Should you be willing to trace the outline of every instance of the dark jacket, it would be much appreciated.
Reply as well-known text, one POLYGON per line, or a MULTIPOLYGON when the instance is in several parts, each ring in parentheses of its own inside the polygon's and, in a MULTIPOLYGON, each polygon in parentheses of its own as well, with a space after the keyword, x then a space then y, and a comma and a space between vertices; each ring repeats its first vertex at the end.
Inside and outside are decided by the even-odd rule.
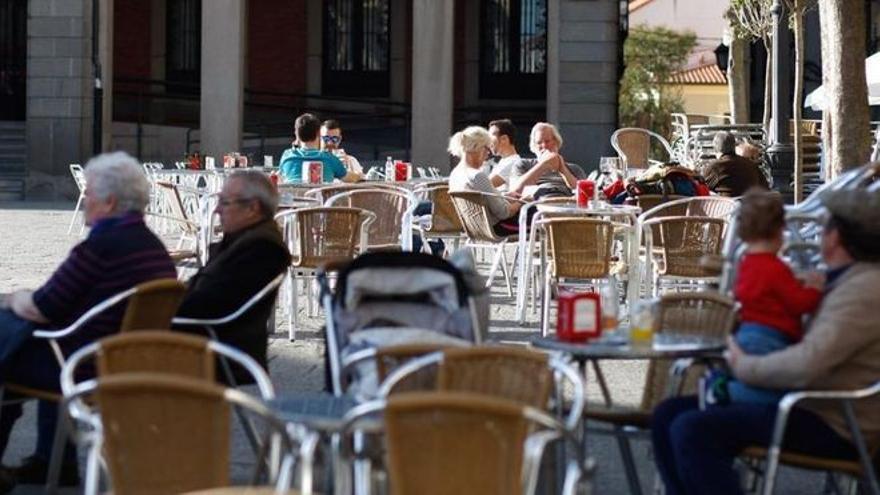
MULTIPOLYGON (((209 261, 188 283, 188 289, 178 312, 178 316, 194 318, 214 318, 226 316, 239 308, 290 264, 290 256, 279 229, 273 220, 266 220, 240 232, 224 236, 222 241, 211 246, 209 261)), ((219 340, 248 354, 267 369, 267 322, 274 305, 274 292, 235 321, 226 325, 215 328, 219 340)), ((205 335, 204 328, 182 327, 183 331, 205 335)), ((236 380, 240 383, 248 375, 236 370, 236 380)), ((218 367, 218 376, 222 376, 222 372, 218 367)))
POLYGON ((740 196, 752 187, 758 186, 766 189, 768 187, 766 179, 756 163, 744 157, 726 154, 705 166, 703 175, 709 188, 721 195, 734 197, 740 196))

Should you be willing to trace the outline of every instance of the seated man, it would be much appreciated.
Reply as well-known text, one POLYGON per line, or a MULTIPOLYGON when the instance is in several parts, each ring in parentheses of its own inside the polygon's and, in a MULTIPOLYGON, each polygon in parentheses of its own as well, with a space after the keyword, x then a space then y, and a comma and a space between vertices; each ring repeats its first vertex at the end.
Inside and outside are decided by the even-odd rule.
POLYGON ((561 196, 572 196, 578 178, 559 153, 563 143, 562 138, 555 126, 549 123, 539 122, 532 129, 530 137, 530 149, 536 155, 536 159, 520 160, 514 167, 510 175, 509 190, 517 195, 525 193, 537 199, 542 197, 561 196), (532 194, 528 194, 524 189, 529 186, 537 186, 532 194))
MULTIPOLYGON (((35 291, 17 291, 8 298, 8 308, 0 310, 0 364, 4 381, 34 388, 58 392, 60 367, 47 340, 31 338, 35 328, 62 328, 72 323, 88 310, 111 296, 139 284, 156 279, 176 277, 175 267, 163 244, 145 225, 142 215, 149 201, 150 186, 138 162, 123 152, 98 155, 88 162, 85 169, 86 183, 84 206, 85 223, 91 227, 88 237, 73 248, 68 257, 41 288, 35 291)), ((57 419, 57 403, 40 401, 38 408, 38 432, 36 452, 14 471, 0 470, 0 494, 11 490, 16 480, 20 483, 44 483, 57 419)), ((88 322, 71 335, 58 341, 66 357, 81 347, 118 331, 126 306, 121 303, 88 322)), ((22 413, 21 402, 3 404, 0 422, 0 453, 6 447, 11 430, 22 413)), ((61 485, 77 485, 78 481, 75 451, 68 447, 62 471, 61 485)), ((13 394, 7 393, 3 400, 14 399, 13 394)))
MULTIPOLYGON (((224 184, 217 208, 224 236, 220 242, 211 246, 209 261, 188 283, 188 289, 177 315, 192 318, 218 318, 233 313, 274 278, 285 270, 290 262, 290 256, 279 229, 273 218, 278 206, 278 193, 268 178, 261 172, 243 170, 232 173, 224 184)), ((273 308, 274 295, 270 295, 234 322, 215 328, 219 340, 248 354, 267 369, 267 321, 273 308)), ((204 335, 203 329, 196 327, 180 327, 185 331, 204 335)), ((248 375, 236 376, 238 383, 248 375)))
POLYGON ((362 174, 347 170, 344 164, 335 156, 331 153, 320 149, 320 122, 313 114, 305 113, 296 118, 295 125, 295 138, 300 147, 287 149, 282 155, 279 164, 279 171, 286 182, 304 182, 302 167, 304 161, 321 161, 323 166, 323 182, 332 182, 334 178, 347 182, 356 182, 362 179, 362 174))
POLYGON ((717 159, 706 165, 703 171, 703 175, 709 188, 722 196, 739 197, 749 189, 757 186, 766 189, 767 185, 766 179, 755 161, 749 159, 736 154, 736 141, 734 135, 725 131, 716 132, 713 142, 716 153, 717 159))
POLYGON ((352 155, 347 153, 341 148, 342 136, 342 132, 341 127, 338 121, 331 119, 323 122, 320 129, 321 143, 321 149, 325 151, 329 152, 340 159, 349 171, 363 175, 363 169, 359 161, 352 155))
MULTIPOLYGON (((729 344, 728 362, 734 376, 744 384, 779 390, 793 389, 854 390, 876 384, 880 377, 880 314, 876 308, 876 288, 880 283, 880 225, 876 212, 880 205, 880 194, 862 189, 829 192, 822 201, 832 214, 822 230, 821 253, 828 269, 824 298, 802 339, 784 349, 764 355, 746 355, 732 339, 729 344)), ((669 495, 688 493, 741 493, 739 475, 734 469, 734 459, 745 448, 752 445, 767 446, 771 439, 777 412, 776 405, 745 403, 699 410, 697 397, 677 397, 661 403, 654 412, 651 427, 657 467, 669 495)), ((784 442, 785 450, 808 455, 853 460, 857 454, 839 402, 827 401, 799 402, 790 414, 784 442)), ((855 416, 871 453, 880 446, 880 397, 874 397, 852 402, 855 416)))
POLYGON ((522 162, 522 159, 518 153, 515 145, 516 129, 511 120, 507 119, 501 119, 490 122, 488 130, 492 140, 490 146, 493 155, 499 156, 499 160, 492 168, 488 176, 494 188, 501 190, 506 190, 509 184, 510 178, 514 168, 522 162))

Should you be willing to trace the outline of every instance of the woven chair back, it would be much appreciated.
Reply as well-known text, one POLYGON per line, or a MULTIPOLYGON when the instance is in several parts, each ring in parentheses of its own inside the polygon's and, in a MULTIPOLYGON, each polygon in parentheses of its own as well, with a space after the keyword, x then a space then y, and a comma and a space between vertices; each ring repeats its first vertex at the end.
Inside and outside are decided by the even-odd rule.
POLYGON ((363 211, 357 208, 331 207, 297 209, 296 219, 297 233, 296 238, 297 242, 296 251, 298 255, 293 264, 298 267, 309 268, 316 268, 325 263, 333 261, 350 260, 356 256, 360 239, 361 226, 365 219, 363 211))
MULTIPOLYGON (((377 351, 376 355, 377 377, 380 383, 392 372, 402 365, 411 360, 425 355, 444 350, 448 347, 440 344, 422 343, 400 345, 380 347, 377 351)), ((437 384, 437 366, 427 366, 409 375, 394 386, 389 395, 403 392, 436 390, 437 384)))
POLYGON ((617 133, 617 144, 619 148, 624 156, 628 168, 647 168, 649 163, 649 159, 651 139, 650 135, 638 129, 627 129, 617 133))
POLYGON ((434 392, 421 393, 415 392, 394 396, 389 399, 384 416, 385 420, 390 493, 394 495, 443 495, 465 493, 488 495, 506 495, 522 493, 522 478, 523 446, 528 430, 528 422, 524 419, 522 406, 510 401, 474 394, 434 392))
POLYGON ((721 197, 697 197, 690 200, 687 204, 686 216, 698 216, 727 219, 738 207, 738 202, 732 199, 721 197))
POLYGON ((547 232, 548 242, 548 256, 553 277, 561 278, 596 279, 607 277, 610 270, 613 242, 613 226, 610 221, 591 218, 551 218, 542 222, 547 232))
POLYGON ((372 212, 377 216, 369 227, 369 250, 379 250, 400 249, 402 241, 401 236, 405 213, 411 205, 411 200, 408 193, 388 188, 354 188, 346 192, 346 196, 337 199, 331 206, 341 206, 357 208, 372 212))
POLYGON ((103 378, 99 381, 95 395, 103 424, 103 446, 113 492, 135 495, 148 495, 183 492, 229 485, 229 469, 230 435, 229 408, 224 399, 224 388, 208 382, 160 374, 130 373, 103 378))
POLYGON ((723 235, 727 223, 724 219, 705 217, 669 217, 661 219, 658 225, 662 242, 663 267, 660 271, 660 275, 687 277, 710 277, 719 275, 717 270, 703 265, 700 261, 706 255, 719 255, 721 251, 723 235))
MULTIPOLYGON (((675 195, 643 194, 636 197, 636 203, 643 213, 651 209, 662 204, 685 198, 685 196, 675 195)), ((686 214, 687 205, 670 205, 670 211, 665 211, 657 212, 657 215, 652 215, 652 217, 659 216, 678 216, 686 214)))
POLYGON ((335 195, 345 192, 362 189, 382 189, 401 190, 401 188, 393 183, 389 183, 375 181, 367 183, 351 183, 335 184, 318 188, 313 188, 309 195, 320 199, 322 204, 335 195))
POLYGON ((213 382, 215 378, 215 359, 208 347, 208 340, 202 337, 158 330, 133 332, 111 336, 101 340, 96 356, 98 374, 103 377, 114 374, 140 372, 168 373, 213 382))
MULTIPOLYGON (((736 322, 735 302, 729 298, 713 292, 667 294, 661 297, 656 316, 655 329, 657 333, 673 332, 677 334, 690 335, 719 339, 721 341, 732 331, 736 322)), ((642 401, 642 408, 648 412, 667 396, 669 369, 672 364, 672 360, 654 360, 649 363, 646 379, 645 391, 642 401)), ((701 367, 690 370, 683 387, 684 394, 695 393, 697 380, 702 373, 701 367)))
POLYGON ((186 287, 176 279, 160 279, 137 285, 137 291, 129 298, 120 328, 121 332, 150 329, 170 329, 171 323, 186 292, 186 287))
MULTIPOLYGON (((673 195, 641 195, 637 197, 637 204, 643 213, 657 206, 684 198, 683 196, 673 195)), ((685 216, 687 213, 687 204, 675 203, 663 208, 644 218, 646 220, 663 216, 685 216)), ((651 231, 653 246, 658 248, 663 246, 663 241, 660 234, 660 229, 658 225, 652 225, 651 231)))
POLYGON ((460 191, 456 192, 448 192, 457 213, 465 233, 469 240, 479 242, 497 242, 504 239, 494 233, 485 196, 477 192, 471 192, 460 191))
POLYGON ((444 351, 444 358, 438 370, 437 387, 440 391, 470 392, 503 399, 545 410, 554 384, 552 372, 549 367, 546 354, 513 347, 491 346, 462 348, 449 348, 444 351))
POLYGON ((431 188, 428 194, 428 199, 432 204, 433 208, 431 218, 431 226, 425 231, 432 234, 458 234, 463 233, 463 227, 449 193, 448 185, 438 185, 431 188))

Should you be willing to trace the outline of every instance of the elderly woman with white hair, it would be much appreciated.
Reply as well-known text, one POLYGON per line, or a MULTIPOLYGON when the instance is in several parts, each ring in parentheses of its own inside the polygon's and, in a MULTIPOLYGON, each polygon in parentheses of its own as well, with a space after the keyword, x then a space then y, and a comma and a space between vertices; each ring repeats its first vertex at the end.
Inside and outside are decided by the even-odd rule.
POLYGON ((450 138, 448 150, 451 154, 459 158, 459 163, 452 171, 449 178, 449 192, 466 191, 471 191, 487 193, 486 200, 493 229, 496 234, 502 236, 514 235, 518 233, 518 215, 522 203, 516 200, 520 196, 515 193, 508 193, 506 198, 498 193, 492 184, 489 178, 481 168, 490 153, 491 136, 485 128, 478 126, 470 126, 456 133, 450 138))
MULTIPOLYGON (((86 185, 84 204, 86 224, 92 227, 86 239, 76 245, 46 283, 35 291, 21 290, 11 294, 0 311, 0 369, 4 370, 3 380, 36 389, 59 393, 59 365, 47 341, 31 337, 35 328, 62 328, 72 323, 92 307, 113 295, 136 285, 159 278, 176 278, 176 269, 164 245, 145 225, 143 215, 149 199, 149 184, 138 162, 126 153, 117 152, 97 156, 88 162, 85 169, 86 185)), ((36 452, 18 469, 0 468, 0 494, 11 490, 15 483, 45 483, 57 415, 57 404, 41 401, 38 410, 38 435, 36 452)), ((125 305, 118 305, 83 325, 75 333, 59 340, 60 349, 66 357, 81 347, 118 331, 125 305)), ((0 413, 0 455, 5 448, 14 423, 22 414, 21 401, 3 403, 0 413)), ((67 446, 61 480, 61 485, 78 485, 75 451, 67 446)), ((7 393, 4 399, 13 399, 13 393, 7 393)))

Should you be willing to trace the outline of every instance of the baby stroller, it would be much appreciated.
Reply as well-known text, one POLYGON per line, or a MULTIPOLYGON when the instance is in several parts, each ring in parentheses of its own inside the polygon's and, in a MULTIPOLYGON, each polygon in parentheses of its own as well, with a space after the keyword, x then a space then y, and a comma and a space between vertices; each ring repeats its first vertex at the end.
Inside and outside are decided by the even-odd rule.
POLYGON ((329 264, 318 271, 322 303, 326 316, 326 351, 330 386, 335 396, 344 393, 342 370, 343 357, 364 349, 405 343, 426 342, 448 345, 468 345, 483 342, 488 326, 488 296, 484 288, 484 282, 473 267, 473 261, 467 252, 454 255, 459 267, 437 256, 414 252, 375 252, 364 254, 349 263, 329 264), (330 290, 330 273, 337 273, 335 290, 330 290))

